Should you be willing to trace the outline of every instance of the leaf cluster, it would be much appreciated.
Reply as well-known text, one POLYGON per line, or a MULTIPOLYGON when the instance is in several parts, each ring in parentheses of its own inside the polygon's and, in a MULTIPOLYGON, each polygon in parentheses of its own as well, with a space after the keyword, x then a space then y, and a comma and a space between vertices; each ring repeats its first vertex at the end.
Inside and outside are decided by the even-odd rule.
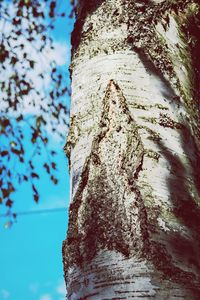
POLYGON ((0 82, 0 93, 1 97, 0 112, 0 203, 6 206, 10 210, 13 204, 12 194, 16 191, 23 182, 29 183, 32 188, 33 197, 36 203, 39 201, 39 194, 35 182, 39 179, 39 175, 37 171, 37 162, 38 158, 44 156, 43 162, 43 166, 53 183, 57 185, 55 156, 56 152, 50 148, 49 141, 49 133, 57 133, 62 138, 66 130, 58 131, 59 127, 68 128, 67 119, 68 109, 66 103, 66 98, 70 93, 67 80, 68 76, 62 69, 58 67, 54 59, 50 59, 51 53, 55 52, 55 42, 51 35, 51 30, 54 29, 54 23, 57 18, 64 17, 65 13, 58 13, 58 10, 56 1, 21 0, 5 1, 0 0, 0 71, 1 75, 0 82), (27 144, 29 145, 27 153, 27 144))

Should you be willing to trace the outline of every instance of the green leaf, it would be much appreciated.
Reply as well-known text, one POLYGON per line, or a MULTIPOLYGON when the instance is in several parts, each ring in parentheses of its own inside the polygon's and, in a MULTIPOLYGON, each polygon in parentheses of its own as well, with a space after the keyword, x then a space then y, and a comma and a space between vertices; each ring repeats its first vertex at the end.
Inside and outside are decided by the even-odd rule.
POLYGON ((26 181, 28 181, 28 177, 25 175, 24 174, 23 179, 26 181))
POLYGON ((2 151, 1 154, 2 158, 3 157, 9 154, 9 152, 7 151, 2 151))
POLYGON ((34 194, 34 200, 37 204, 39 200, 39 195, 38 194, 34 194))
POLYGON ((33 60, 29 60, 29 61, 30 66, 33 70, 35 63, 33 60))
POLYGON ((36 178, 39 179, 39 175, 33 172, 32 171, 31 176, 32 178, 36 178))
POLYGON ((13 203, 14 202, 10 199, 9 198, 6 202, 6 206, 10 208, 12 207, 13 203))

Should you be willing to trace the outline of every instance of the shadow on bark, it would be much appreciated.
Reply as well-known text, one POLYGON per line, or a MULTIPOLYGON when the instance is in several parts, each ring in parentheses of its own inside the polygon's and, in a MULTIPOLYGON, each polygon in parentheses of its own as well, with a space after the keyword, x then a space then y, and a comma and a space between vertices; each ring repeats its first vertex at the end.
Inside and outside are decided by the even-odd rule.
POLYGON ((157 268, 164 274, 165 278, 173 278, 178 283, 191 290, 194 294, 194 299, 200 299, 200 227, 200 210, 199 206, 195 200, 195 195, 190 190, 190 185, 189 180, 193 181, 196 191, 196 196, 199 197, 200 191, 200 176, 199 172, 200 168, 200 157, 194 140, 188 127, 186 125, 181 131, 181 137, 182 147, 186 156, 190 163, 191 168, 190 175, 179 157, 175 155, 164 145, 162 141, 156 141, 162 155, 166 158, 170 165, 171 169, 171 175, 168 179, 167 184, 170 192, 170 196, 173 206, 172 212, 179 222, 187 229, 189 238, 187 238, 180 232, 169 233, 161 234, 166 245, 165 246, 160 243, 154 242, 153 252, 153 261, 157 268))
POLYGON ((194 100, 197 102, 198 108, 199 110, 200 108, 200 62, 199 58, 200 46, 200 11, 199 8, 196 14, 192 14, 190 15, 188 21, 183 24, 182 25, 182 29, 188 41, 188 45, 190 49, 191 53, 192 61, 193 78, 194 82, 193 95, 194 100))
MULTIPOLYGON (((82 4, 80 4, 81 7, 78 13, 77 19, 75 23, 74 29, 71 36, 71 44, 73 45, 73 49, 76 50, 82 40, 84 32, 83 34, 82 32, 83 26, 88 15, 90 15, 95 11, 99 8, 98 7, 106 0, 97 0, 91 1, 81 0, 82 4)), ((88 28, 91 29, 93 28, 88 28)), ((92 27, 92 24, 91 25, 92 27)))
MULTIPOLYGON (((188 231, 189 238, 186 238, 181 232, 167 233, 159 232, 158 235, 161 239, 160 241, 151 241, 151 246, 150 255, 155 267, 161 271, 163 275, 163 279, 171 279, 189 289, 194 293, 194 299, 200 299, 200 217, 200 209, 194 197, 200 197, 200 156, 195 141, 187 124, 185 124, 180 131, 182 147, 191 168, 189 174, 179 156, 173 154, 170 149, 165 146, 162 140, 155 141, 160 150, 162 156, 166 158, 171 168, 171 175, 167 181, 168 188, 173 206, 172 212, 177 219, 188 231), (194 184, 196 192, 193 196, 190 190, 190 183, 194 184)), ((160 80, 160 86, 163 97, 175 102, 178 107, 182 106, 180 101, 169 82, 157 68, 144 52, 134 48, 137 53, 147 72, 160 80)), ((158 223, 156 228, 159 228, 158 223)))
POLYGON ((133 50, 138 54, 139 58, 148 74, 151 75, 152 75, 158 79, 159 79, 160 82, 161 92, 164 98, 168 99, 172 99, 175 102, 179 104, 180 104, 180 97, 177 96, 170 83, 164 76, 162 73, 154 64, 149 58, 147 54, 145 54, 143 50, 137 48, 135 46, 133 50))

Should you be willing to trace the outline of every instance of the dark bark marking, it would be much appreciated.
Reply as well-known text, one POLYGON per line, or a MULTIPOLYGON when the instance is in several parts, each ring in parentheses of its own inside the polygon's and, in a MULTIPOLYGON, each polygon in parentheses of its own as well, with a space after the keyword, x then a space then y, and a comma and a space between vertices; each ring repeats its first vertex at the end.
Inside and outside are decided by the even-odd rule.
MULTIPOLYGON (((69 225, 68 236, 63 246, 65 271, 66 273, 69 266, 75 265, 82 266, 93 258, 99 249, 105 249, 116 250, 122 253, 127 257, 136 253, 143 253, 147 247, 148 243, 148 237, 146 219, 146 211, 139 191, 136 183, 138 175, 142 167, 144 151, 143 146, 137 131, 136 125, 131 115, 127 106, 126 101, 119 87, 115 82, 111 80, 106 90, 102 105, 103 107, 101 120, 99 124, 99 131, 93 139, 91 152, 85 162, 78 186, 69 210, 69 225), (129 193, 133 196, 132 209, 138 211, 135 216, 140 225, 140 233, 136 233, 134 226, 134 222, 128 219, 123 201, 127 201, 121 192, 117 193, 121 181, 121 186, 126 185, 123 191, 129 193), (103 151, 104 147, 115 156, 113 149, 115 142, 120 143, 120 139, 114 140, 114 134, 120 134, 120 137, 124 137, 126 144, 126 149, 120 150, 121 160, 117 156, 113 161, 113 167, 118 169, 117 174, 113 173, 109 160, 113 158, 108 156, 103 151), (78 214, 81 208, 81 221, 78 214)), ((119 143, 116 147, 120 147, 119 143)))
MULTIPOLYGON (((200 195, 199 176, 198 172, 200 163, 200 158, 196 144, 191 132, 191 131, 185 123, 182 132, 181 130, 182 140, 182 147, 193 170, 193 174, 191 178, 196 186, 198 194, 195 199, 194 194, 192 196, 188 186, 187 177, 187 171, 178 156, 176 156, 165 146, 161 140, 155 142, 159 147, 161 155, 165 157, 171 166, 171 171, 173 175, 168 178, 168 187, 171 195, 171 199, 173 206, 172 212, 180 222, 187 228, 190 233, 189 238, 184 237, 181 232, 168 232, 166 233, 158 232, 159 226, 154 218, 155 225, 154 227, 160 237, 160 241, 151 241, 150 251, 148 257, 153 263, 156 269, 162 273, 163 279, 170 279, 189 290, 193 297, 192 299, 200 299, 200 259, 199 255, 200 251, 200 209, 198 199, 200 199, 200 195), (184 268, 184 265, 188 270, 187 272, 184 268), (177 265, 177 262, 181 262, 181 264, 177 265)), ((150 236, 155 235, 151 231, 150 236)))

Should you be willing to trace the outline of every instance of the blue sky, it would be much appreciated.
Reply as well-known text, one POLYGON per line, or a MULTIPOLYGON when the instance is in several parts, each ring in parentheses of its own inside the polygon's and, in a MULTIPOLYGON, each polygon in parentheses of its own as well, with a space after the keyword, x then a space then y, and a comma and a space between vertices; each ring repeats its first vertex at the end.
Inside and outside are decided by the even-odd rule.
MULTIPOLYGON (((67 208, 69 204, 69 181, 67 161, 62 149, 65 141, 59 142, 50 137, 50 142, 57 150, 60 149, 57 156, 56 160, 58 171, 59 184, 55 186, 50 182, 47 176, 43 172, 38 185, 40 196, 39 204, 34 203, 32 197, 32 192, 29 186, 24 185, 16 192, 14 197, 15 203, 14 210, 17 212, 41 210, 66 207, 66 210, 56 212, 35 214, 19 216, 16 223, 9 229, 4 228, 6 218, 0 218, 0 300, 8 299, 9 300, 65 300, 65 290, 63 278, 62 253, 61 254, 62 241, 65 239, 67 227, 67 208)), ((69 63, 70 36, 70 32, 74 23, 66 17, 56 22, 56 27, 53 33, 55 41, 63 45, 67 45, 66 58, 66 62, 69 63)), ((69 13, 69 2, 64 0, 58 2, 61 11, 67 11, 67 16, 69 13)), ((65 100, 69 103, 69 99, 65 100)), ((40 166, 38 170, 40 173, 40 166)))

